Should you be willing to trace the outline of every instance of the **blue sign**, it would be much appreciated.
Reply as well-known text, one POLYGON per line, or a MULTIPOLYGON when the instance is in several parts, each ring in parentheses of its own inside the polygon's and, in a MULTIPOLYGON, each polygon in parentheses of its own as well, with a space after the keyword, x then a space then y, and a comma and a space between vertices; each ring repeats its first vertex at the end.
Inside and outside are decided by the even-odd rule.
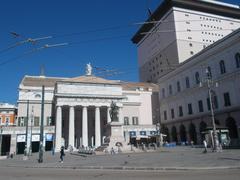
POLYGON ((145 136, 146 136, 146 131, 140 131, 140 135, 145 136))
POLYGON ((131 136, 136 136, 136 132, 134 131, 130 131, 129 133, 131 138, 131 136))
POLYGON ((46 141, 53 141, 53 134, 46 134, 46 141))
POLYGON ((150 135, 156 135, 158 133, 155 131, 150 131, 150 135))

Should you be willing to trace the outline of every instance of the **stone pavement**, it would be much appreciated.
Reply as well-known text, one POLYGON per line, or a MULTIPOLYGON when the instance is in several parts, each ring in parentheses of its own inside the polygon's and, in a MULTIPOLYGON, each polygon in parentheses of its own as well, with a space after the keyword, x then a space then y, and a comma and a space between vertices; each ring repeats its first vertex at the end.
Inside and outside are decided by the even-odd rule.
POLYGON ((153 152, 132 153, 120 154, 108 155, 110 154, 102 155, 92 155, 82 156, 77 153, 69 154, 68 152, 64 158, 64 162, 62 163, 59 162, 59 153, 57 153, 53 156, 50 152, 44 152, 44 158, 43 163, 38 163, 38 154, 34 154, 33 156, 30 156, 28 160, 23 160, 23 155, 19 155, 11 159, 0 160, 0 166, 9 167, 37 168, 59 168, 82 169, 102 169, 125 170, 185 170, 228 169, 240 169, 240 150, 223 150, 223 152, 213 153, 209 150, 206 154, 202 153, 203 149, 199 148, 183 147, 176 147, 174 148, 163 148, 153 152))

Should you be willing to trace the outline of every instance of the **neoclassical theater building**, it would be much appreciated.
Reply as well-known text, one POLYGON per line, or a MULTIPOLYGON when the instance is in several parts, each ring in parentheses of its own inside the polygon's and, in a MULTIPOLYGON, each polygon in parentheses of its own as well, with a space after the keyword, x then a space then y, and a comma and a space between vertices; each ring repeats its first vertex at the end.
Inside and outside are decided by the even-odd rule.
MULTIPOLYGON (((131 141, 143 139, 148 139, 155 134, 156 128, 155 123, 159 120, 158 99, 158 86, 151 83, 134 83, 124 82, 117 80, 109 80, 94 76, 92 73, 92 69, 89 63, 86 68, 86 74, 82 76, 71 78, 61 78, 41 76, 25 76, 22 80, 19 86, 18 111, 18 120, 17 124, 20 126, 26 126, 26 118, 28 113, 32 120, 27 122, 29 127, 36 127, 40 125, 41 115, 42 87, 45 86, 44 99, 44 124, 45 128, 44 135, 44 146, 48 146, 50 140, 57 152, 61 146, 69 147, 70 145, 75 148, 84 147, 99 147, 105 143, 114 146, 114 143, 119 142, 126 145, 131 141), (118 108, 118 122, 111 122, 110 113, 110 107, 111 103, 115 103, 118 108), (55 132, 51 131, 55 126, 55 132)), ((40 132, 35 132, 35 137, 40 132)))

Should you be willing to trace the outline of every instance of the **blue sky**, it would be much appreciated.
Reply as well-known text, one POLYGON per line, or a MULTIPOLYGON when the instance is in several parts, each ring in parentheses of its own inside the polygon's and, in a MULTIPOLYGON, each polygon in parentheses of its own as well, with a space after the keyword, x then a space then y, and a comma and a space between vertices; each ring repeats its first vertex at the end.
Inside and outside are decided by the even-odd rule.
MULTIPOLYGON (((93 66, 111 70, 116 70, 123 73, 117 75, 105 77, 111 79, 120 79, 126 81, 138 81, 137 60, 137 53, 136 46, 129 41, 139 27, 132 23, 139 22, 143 22, 147 17, 147 8, 155 9, 162 0, 60 0, 41 0, 37 1, 29 0, 2 0, 0 8, 1 26, 0 31, 0 102, 16 103, 18 91, 18 86, 24 75, 39 75, 41 65, 45 65, 45 72, 46 76, 62 77, 73 77, 83 75, 85 64, 91 62, 93 66), (40 41, 34 45, 29 43, 6 50, 9 46, 27 38, 37 38, 46 36, 52 36, 53 38, 40 41), (45 49, 28 55, 23 55, 27 52, 47 44, 65 43, 66 41, 70 45, 62 47, 45 49), (10 35, 11 30, 21 35, 17 39, 10 35), (6 64, 1 64, 7 61, 11 61, 6 64)), ((239 0, 225 0, 225 2, 240 4, 239 0)))

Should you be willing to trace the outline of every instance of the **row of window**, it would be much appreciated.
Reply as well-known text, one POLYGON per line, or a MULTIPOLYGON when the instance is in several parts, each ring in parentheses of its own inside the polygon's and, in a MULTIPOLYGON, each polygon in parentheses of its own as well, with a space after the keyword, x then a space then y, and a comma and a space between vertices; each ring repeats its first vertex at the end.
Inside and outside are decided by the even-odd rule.
MULTIPOLYGON (((227 72, 224 60, 222 60, 219 62, 219 66, 220 74, 225 74, 227 72)), ((235 56, 235 62, 236 68, 240 68, 240 53, 236 53, 235 56)), ((201 81, 199 72, 195 72, 194 79, 195 77, 195 84, 198 85, 200 84, 200 80, 201 81)), ((190 80, 188 76, 186 77, 185 78, 185 86, 186 88, 190 88, 190 80)), ((209 65, 207 68, 207 76, 208 78, 212 78, 212 75, 211 68, 209 65)), ((168 87, 168 94, 171 95, 173 94, 173 89, 171 83, 168 87)), ((180 81, 177 81, 177 92, 180 92, 181 90, 181 86, 180 81)), ((164 98, 166 97, 165 88, 162 88, 161 92, 162 96, 162 98, 164 98)))
POLYGON ((200 15, 200 19, 208 21, 218 22, 222 22, 221 21, 220 19, 205 17, 201 17, 200 15))
MULTIPOLYGON (((27 117, 18 117, 18 121, 17 125, 20 126, 26 126, 27 122, 27 117)), ((32 122, 29 123, 32 123, 32 126, 40 126, 40 117, 35 116, 32 122)), ((51 117, 47 117, 47 123, 46 125, 48 126, 53 125, 52 119, 51 117)), ((29 121, 31 121, 30 119, 29 121)))
MULTIPOLYGON (((230 96, 229 92, 227 92, 223 94, 224 102, 224 106, 226 107, 231 106, 231 103, 230 96)), ((212 99, 212 103, 213 109, 218 109, 219 107, 218 103, 218 99, 216 95, 213 94, 212 99)), ((200 113, 204 112, 204 107, 202 99, 197 102, 198 106, 198 112, 200 113)), ((188 115, 192 115, 193 114, 193 110, 192 105, 190 102, 188 105, 187 103, 188 112, 187 110, 188 115)), ((180 106, 178 108, 178 117, 183 117, 183 108, 184 107, 180 106)), ((211 109, 210 99, 208 98, 207 97, 206 102, 208 111, 212 110, 211 109)), ((171 112, 171 118, 174 119, 175 117, 175 111, 172 107, 171 112)), ((167 111, 166 110, 163 112, 164 120, 166 120, 168 119, 167 115, 167 111)))
MULTIPOLYGON (((135 125, 139 125, 138 117, 132 117, 132 123, 130 124, 135 125)), ((124 125, 130 125, 129 117, 124 117, 124 125)))
POLYGON ((201 24, 202 27, 204 27, 216 29, 222 30, 222 27, 213 26, 211 25, 201 24))

